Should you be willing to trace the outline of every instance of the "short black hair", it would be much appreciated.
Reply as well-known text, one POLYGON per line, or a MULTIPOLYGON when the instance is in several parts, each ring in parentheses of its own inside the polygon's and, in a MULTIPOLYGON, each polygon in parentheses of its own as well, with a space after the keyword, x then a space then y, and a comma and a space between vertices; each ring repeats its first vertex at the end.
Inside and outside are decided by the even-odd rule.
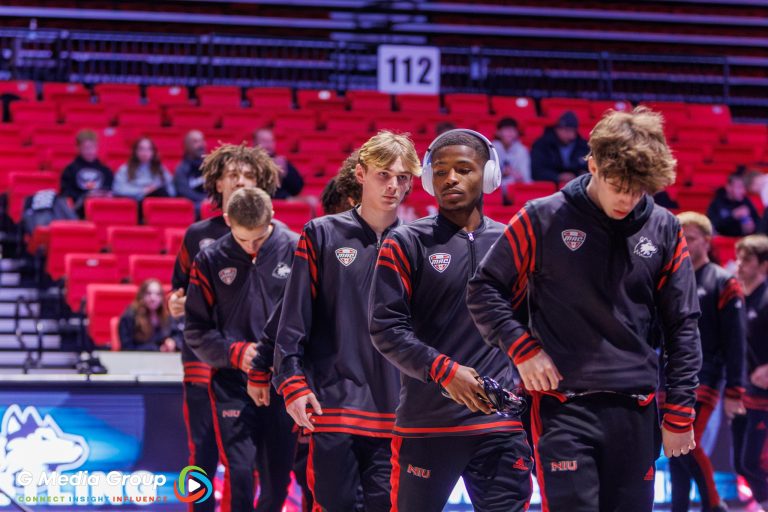
POLYGON ((519 130, 518 122, 514 119, 509 117, 504 117, 498 121, 496 128, 499 130, 510 127, 519 130))
POLYGON ((323 190, 321 196, 321 203, 324 215, 340 213, 349 209, 348 205, 346 202, 346 196, 342 194, 339 190, 336 177, 329 180, 323 190))
POLYGON ((490 158, 490 151, 487 143, 475 135, 462 131, 457 131, 440 137, 432 149, 431 155, 434 155, 439 150, 448 146, 466 146, 474 149, 476 154, 481 160, 484 165, 490 158))

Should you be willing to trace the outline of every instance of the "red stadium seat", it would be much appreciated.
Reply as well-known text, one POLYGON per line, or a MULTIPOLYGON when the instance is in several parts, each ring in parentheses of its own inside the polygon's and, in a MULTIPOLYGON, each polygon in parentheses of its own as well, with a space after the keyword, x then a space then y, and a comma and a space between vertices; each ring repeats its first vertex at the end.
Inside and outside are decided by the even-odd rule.
POLYGON ((553 194, 557 191, 557 187, 554 183, 546 181, 539 181, 537 182, 512 184, 508 185, 506 194, 508 198, 517 209, 521 208, 528 201, 553 194))
POLYGON ((264 112, 254 109, 241 109, 233 111, 229 110, 222 113, 221 120, 221 127, 224 129, 237 130, 242 136, 246 136, 247 140, 251 140, 254 131, 271 123, 271 118, 264 112))
POLYGON ((217 208, 213 204, 210 200, 204 200, 201 204, 200 213, 200 217, 202 220, 214 217, 222 214, 221 209, 217 208))
POLYGON ((502 223, 507 224, 519 209, 511 206, 495 205, 486 205, 483 210, 484 215, 492 219, 502 223))
POLYGON ((189 105, 188 89, 186 87, 174 86, 148 86, 146 89, 146 98, 150 104, 165 106, 174 105, 189 105))
POLYGON ((581 124, 586 124, 592 118, 591 109, 591 102, 585 99, 571 98, 542 98, 541 103, 542 115, 552 122, 556 121, 565 111, 572 111, 578 118, 581 124))
POLYGON ((162 238, 161 231, 155 227, 145 226, 110 226, 107 230, 107 245, 110 251, 118 257, 118 268, 122 276, 127 276, 129 269, 129 256, 136 254, 161 254, 164 244, 162 238))
POLYGON ((377 116, 373 119, 374 131, 388 130, 400 133, 408 133, 415 134, 423 131, 423 122, 413 116, 406 114, 394 113, 392 114, 385 114, 377 116))
POLYGON ((719 263, 723 266, 736 259, 735 243, 740 239, 736 237, 728 237, 716 235, 712 237, 711 246, 712 246, 712 250, 719 263))
POLYGON ((57 82, 44 82, 42 85, 42 97, 44 101, 67 102, 74 98, 78 101, 82 102, 86 102, 90 100, 90 95, 86 88, 81 83, 57 82))
POLYGON ((36 226, 31 236, 28 237, 26 241, 27 247, 27 251, 30 255, 34 255, 40 250, 43 254, 47 250, 50 234, 50 226, 36 226))
POLYGON ((172 126, 178 129, 189 130, 195 129, 202 130, 212 129, 219 123, 220 115, 213 109, 185 106, 183 107, 174 107, 168 109, 168 117, 172 126))
POLYGON ((93 129, 98 129, 112 124, 113 115, 108 112, 103 105, 93 104, 64 104, 61 109, 62 115, 66 124, 86 127, 93 129))
POLYGON ((630 111, 634 108, 630 102, 621 100, 615 101, 592 101, 589 106, 591 116, 595 120, 599 120, 605 113, 609 109, 621 112, 626 112, 630 111))
POLYGON ((0 81, 0 95, 6 94, 18 96, 21 100, 34 101, 36 100, 37 94, 34 82, 30 81, 0 81))
POLYGON ((90 253, 70 253, 65 256, 65 301, 72 311, 79 311, 86 292, 87 285, 93 283, 116 284, 120 282, 120 274, 118 269, 116 256, 112 254, 90 253))
POLYGON ((94 85, 94 92, 99 100, 99 103, 108 107, 118 107, 139 106, 141 99, 139 85, 135 84, 104 83, 94 85))
POLYGON ((177 255, 181 248, 186 229, 182 228, 166 228, 164 232, 165 233, 164 250, 165 254, 172 255, 177 255))
POLYGON ((283 111, 293 109, 293 102, 291 89, 286 87, 277 87, 275 88, 251 88, 246 91, 246 97, 250 102, 252 107, 266 110, 277 111, 283 111))
POLYGON ((117 122, 119 126, 145 128, 159 128, 162 124, 162 113, 159 107, 155 105, 141 105, 128 108, 122 109, 117 113, 117 122))
POLYGON ((691 121, 697 124, 714 127, 719 126, 727 126, 731 124, 731 113, 729 107, 721 104, 688 104, 687 108, 689 117, 691 121))
POLYGON ((714 190, 710 187, 690 187, 686 188, 681 188, 677 195, 677 201, 680 207, 680 211, 694 211, 702 213, 705 213, 714 196, 714 190))
POLYGON ((7 215, 17 224, 21 219, 25 199, 39 191, 49 189, 59 190, 59 179, 54 173, 46 172, 11 172, 8 176, 8 186, 7 215))
POLYGON ((157 279, 164 284, 170 284, 173 272, 176 254, 170 254, 166 255, 133 255, 129 256, 129 280, 135 284, 140 285, 147 279, 157 279))
POLYGON ((298 152, 316 155, 324 155, 337 154, 341 152, 347 152, 349 148, 346 137, 340 137, 339 134, 327 132, 328 133, 320 133, 306 134, 298 140, 298 152))
POLYGON ((440 110, 440 97, 435 95, 401 94, 395 97, 399 111, 406 113, 438 113, 440 110))
POLYGON ((720 163, 729 163, 733 165, 734 169, 738 165, 748 165, 759 160, 763 154, 763 146, 728 144, 730 145, 714 146, 712 154, 712 161, 720 163))
POLYGON ((93 223, 82 221, 53 221, 50 225, 50 231, 47 254, 46 270, 53 280, 59 279, 64 275, 66 255, 70 253, 98 253, 101 248, 98 240, 96 227, 93 223))
POLYGON ((481 115, 489 115, 489 97, 484 94, 446 94, 444 97, 444 103, 451 115, 460 115, 464 114, 481 115))
POLYGON ((318 90, 311 90, 303 89, 297 91, 297 101, 299 108, 305 109, 322 110, 330 110, 337 111, 346 109, 347 102, 345 98, 339 97, 335 91, 326 89, 318 90))
POLYGON ((495 96, 491 98, 491 107, 494 114, 498 117, 511 117, 518 121, 521 125, 530 119, 534 119, 538 117, 535 104, 532 98, 524 97, 495 96))
POLYGON ((210 85, 206 86, 201 86, 196 89, 196 95, 200 106, 208 108, 239 108, 242 104, 242 96, 240 87, 234 86, 217 86, 210 85))
POLYGON ((52 125, 54 126, 41 127, 37 128, 31 136, 32 145, 42 149, 50 149, 54 147, 71 149, 77 151, 75 136, 78 131, 71 126, 65 125, 52 125))
POLYGON ((765 148, 768 143, 768 126, 761 124, 733 124, 728 127, 725 132, 725 137, 728 144, 749 145, 759 146, 765 148))
POLYGON ((134 199, 126 198, 89 198, 85 200, 85 218, 96 225, 99 232, 99 239, 102 244, 106 244, 107 240, 107 229, 111 226, 135 226, 138 221, 138 204, 134 199))
POLYGON ((705 144, 715 147, 720 141, 720 136, 719 132, 707 127, 684 127, 676 130, 674 137, 675 141, 681 142, 685 142, 692 145, 695 144, 705 144))
POLYGON ((314 132, 317 128, 317 123, 316 114, 313 112, 295 112, 283 115, 274 120, 274 132, 292 132, 295 136, 307 132, 314 132))
POLYGON ((331 112, 322 117, 326 132, 334 134, 338 137, 341 134, 353 136, 359 134, 365 137, 371 132, 372 120, 368 115, 355 112, 331 112))
POLYGON ((18 125, 25 125, 48 126, 56 124, 59 120, 57 104, 52 102, 27 102, 17 101, 10 104, 11 117, 14 123, 18 125))
POLYGON ((143 220, 146 225, 160 227, 187 227, 195 221, 195 216, 194 205, 190 200, 183 198, 154 198, 150 197, 143 200, 142 206, 143 220))
POLYGON ((378 113, 391 111, 392 107, 392 100, 391 96, 377 91, 359 90, 354 90, 346 92, 346 97, 350 104, 351 111, 370 111, 378 113))
POLYGON ((91 284, 87 286, 86 299, 86 313, 88 320, 88 333, 96 346, 104 347, 109 346, 111 338, 110 324, 113 317, 120 317, 129 304, 134 300, 138 290, 138 286, 130 284, 91 284))
POLYGON ((274 200, 272 201, 276 219, 288 225, 288 227, 297 232, 301 231, 306 223, 312 218, 312 209, 310 205, 300 201, 274 200))
POLYGON ((38 150, 34 148, 0 148, 0 189, 5 190, 8 185, 8 180, 11 172, 38 172, 44 160, 38 150))

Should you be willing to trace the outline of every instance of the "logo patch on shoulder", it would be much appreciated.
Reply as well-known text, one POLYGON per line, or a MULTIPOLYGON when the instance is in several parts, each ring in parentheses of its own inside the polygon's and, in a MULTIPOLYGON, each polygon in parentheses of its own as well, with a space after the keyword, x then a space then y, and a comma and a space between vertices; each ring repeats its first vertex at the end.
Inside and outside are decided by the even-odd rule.
POLYGON ((650 258, 658 252, 658 248, 651 240, 646 237, 641 237, 639 241, 636 245, 633 253, 644 258, 650 258))
POLYGON ((273 271, 272 275, 276 278, 281 279, 287 279, 291 272, 291 267, 284 262, 280 262, 273 271))
POLYGON ((571 251, 575 251, 579 249, 584 243, 587 237, 586 233, 580 230, 572 229, 569 229, 562 231, 561 236, 564 243, 571 251))
POLYGON ((451 259, 451 255, 446 253, 436 253, 429 256, 429 261, 434 269, 441 273, 445 271, 448 267, 450 263, 451 259))
POLYGON ((215 239, 211 238, 205 238, 200 241, 198 245, 199 245, 199 248, 201 251, 215 242, 215 239))
POLYGON ((237 269, 234 267, 229 267, 219 271, 218 275, 222 281, 227 285, 231 285, 234 281, 237 275, 237 269))
POLYGON ((353 263, 356 258, 357 254, 357 249, 347 247, 343 247, 335 250, 335 254, 340 263, 345 266, 348 266, 353 263))

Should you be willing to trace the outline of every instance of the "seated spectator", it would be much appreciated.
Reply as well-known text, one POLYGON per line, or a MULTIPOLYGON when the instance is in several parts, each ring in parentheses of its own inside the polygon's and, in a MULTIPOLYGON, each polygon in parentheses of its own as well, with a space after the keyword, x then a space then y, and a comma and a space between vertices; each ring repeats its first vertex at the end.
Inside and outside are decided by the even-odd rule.
POLYGON ((295 167, 289 162, 285 156, 276 154, 276 143, 273 131, 268 128, 263 128, 255 131, 253 140, 254 146, 262 147, 270 156, 280 169, 280 186, 274 194, 272 198, 283 199, 299 195, 304 185, 303 178, 295 167))
POLYGON ((196 211, 199 215, 200 204, 206 199, 207 195, 203 188, 204 180, 200 168, 202 164, 204 155, 206 151, 206 141, 202 132, 198 130, 193 130, 188 132, 184 139, 184 157, 174 172, 173 182, 178 196, 190 199, 195 205, 196 211))
POLYGON ((175 197, 175 190, 170 173, 161 163, 155 144, 148 138, 144 137, 139 139, 134 143, 131 156, 128 162, 120 167, 116 173, 113 188, 114 194, 118 196, 129 197, 139 201, 147 197, 175 197))
MULTIPOLYGON (((764 209, 768 204, 768 175, 756 169, 749 169, 744 166, 743 170, 745 185, 747 189, 747 194, 759 197, 764 209)), ((738 169, 737 172, 741 172, 738 169)))
POLYGON ((98 136, 94 131, 86 129, 78 132, 76 136, 76 141, 78 148, 78 156, 64 170, 61 176, 61 183, 60 187, 62 195, 71 199, 76 211, 81 218, 84 216, 84 201, 88 197, 111 195, 113 180, 113 171, 98 159, 98 136))
POLYGON ((121 342, 122 350, 135 350, 173 352, 179 350, 182 342, 182 334, 169 314, 165 304, 163 288, 161 282, 155 279, 148 279, 142 283, 134 300, 126 309, 119 320, 119 337, 121 342))
POLYGON ((743 175, 738 173, 733 173, 728 178, 726 186, 718 189, 713 200, 707 209, 707 215, 711 221, 716 232, 720 235, 738 237, 753 234, 756 229, 759 219, 757 210, 746 194, 746 188, 743 175))
POLYGON ((497 129, 493 144, 498 154, 502 173, 501 189, 505 203, 512 203, 507 197, 507 186, 516 183, 531 183, 530 157, 529 150, 521 143, 518 123, 514 119, 507 117, 501 119, 497 124, 497 129))
POLYGON ((26 198, 24 203, 21 228, 24 235, 31 235, 37 227, 48 226, 53 220, 77 220, 77 215, 70 207, 66 198, 59 194, 53 189, 40 190, 32 196, 26 198))
POLYGON ((556 183, 564 183, 579 175, 587 172, 587 163, 585 158, 589 152, 588 143, 578 134, 578 118, 572 111, 566 111, 560 117, 555 125, 547 128, 542 136, 534 142, 531 152, 531 175, 534 181, 552 181, 556 183))
POLYGON ((324 214, 332 214, 341 213, 352 208, 360 202, 362 191, 362 186, 357 180, 355 174, 355 169, 359 159, 358 155, 358 151, 355 151, 347 157, 335 177, 328 182, 321 195, 321 202, 324 214))
POLYGON ((653 197, 655 203, 665 208, 672 210, 679 209, 679 203, 670 196, 666 189, 656 193, 653 197))

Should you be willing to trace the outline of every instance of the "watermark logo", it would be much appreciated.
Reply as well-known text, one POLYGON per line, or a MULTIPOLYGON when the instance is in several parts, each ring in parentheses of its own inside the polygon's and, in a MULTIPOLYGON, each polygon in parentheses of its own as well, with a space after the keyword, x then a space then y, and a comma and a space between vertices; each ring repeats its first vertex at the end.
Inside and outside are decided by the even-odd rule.
POLYGON ((207 500, 212 494, 213 486, 205 471, 199 467, 195 466, 186 466, 181 472, 176 482, 174 482, 174 493, 177 499, 184 503, 201 503, 207 500))

